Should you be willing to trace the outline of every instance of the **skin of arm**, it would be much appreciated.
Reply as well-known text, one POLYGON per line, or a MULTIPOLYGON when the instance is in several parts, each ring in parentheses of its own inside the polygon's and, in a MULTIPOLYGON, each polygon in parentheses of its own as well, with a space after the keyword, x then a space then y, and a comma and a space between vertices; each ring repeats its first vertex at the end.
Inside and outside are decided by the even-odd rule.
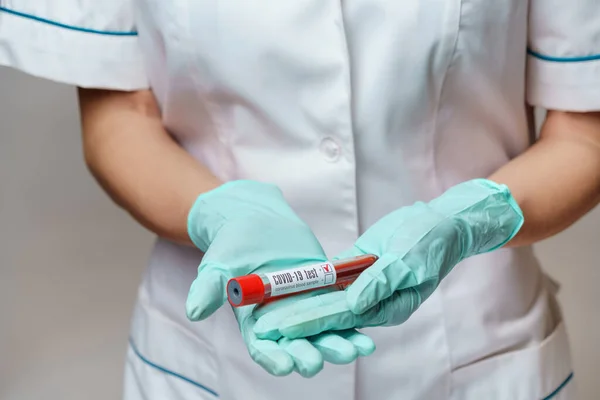
POLYGON ((84 156, 89 170, 113 201, 126 210, 139 222, 148 229, 165 238, 183 244, 191 245, 187 230, 187 215, 195 200, 200 194, 215 188, 222 183, 203 165, 186 152, 168 133, 163 126, 158 105, 151 91, 123 92, 80 88, 78 92, 82 127, 84 156))
POLYGON ((592 209, 600 202, 600 112, 582 113, 555 111, 549 111, 541 130, 539 140, 525 152, 492 174, 489 179, 498 183, 506 184, 523 211, 525 222, 520 232, 506 247, 512 247, 528 245, 552 236, 567 228, 592 209))

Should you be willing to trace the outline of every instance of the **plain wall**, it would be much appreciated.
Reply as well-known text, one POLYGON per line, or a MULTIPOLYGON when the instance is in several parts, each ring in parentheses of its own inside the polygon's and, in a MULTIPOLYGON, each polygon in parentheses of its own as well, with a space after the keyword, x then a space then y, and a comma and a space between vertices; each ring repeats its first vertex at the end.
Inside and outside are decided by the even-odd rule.
MULTIPOLYGON (((33 78, 5 68, 0 70, 0 400, 46 399, 51 400, 102 400, 119 398, 130 312, 153 238, 122 211, 113 205, 92 179, 83 163, 76 96, 73 88, 33 78)), ((600 335, 600 291, 595 288, 600 279, 600 269, 597 259, 600 254, 600 210, 596 210, 568 230, 537 246, 537 252, 547 271, 562 284, 560 298, 570 334, 574 358, 576 382, 583 400, 599 398, 600 386, 597 373, 600 369, 600 349, 596 340, 600 335)))

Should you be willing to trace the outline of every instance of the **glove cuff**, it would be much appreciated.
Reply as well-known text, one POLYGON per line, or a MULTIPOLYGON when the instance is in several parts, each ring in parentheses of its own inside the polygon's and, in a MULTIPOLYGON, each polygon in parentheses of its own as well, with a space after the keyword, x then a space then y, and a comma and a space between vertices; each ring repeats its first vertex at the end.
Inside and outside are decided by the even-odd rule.
POLYGON ((508 206, 504 214, 504 218, 500 218, 501 225, 506 228, 507 235, 504 240, 494 246, 490 246, 485 249, 480 249, 478 253, 490 252, 502 247, 512 240, 517 235, 524 223, 524 215, 516 200, 513 196, 508 186, 485 179, 476 179, 475 181, 481 185, 488 187, 490 191, 495 192, 503 196, 507 206, 508 206))
POLYGON ((496 183, 486 179, 475 179, 457 185, 449 189, 439 197, 431 201, 428 206, 436 212, 447 218, 451 218, 469 230, 469 234, 465 236, 465 257, 495 250, 503 246, 508 242, 518 233, 524 222, 523 214, 519 206, 506 185, 496 183))

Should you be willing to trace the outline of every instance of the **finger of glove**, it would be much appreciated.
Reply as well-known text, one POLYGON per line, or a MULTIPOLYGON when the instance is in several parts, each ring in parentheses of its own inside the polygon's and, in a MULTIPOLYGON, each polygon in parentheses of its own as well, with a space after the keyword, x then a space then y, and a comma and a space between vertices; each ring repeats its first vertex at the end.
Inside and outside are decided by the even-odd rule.
MULTIPOLYGON (((344 305, 344 301, 339 301, 344 298, 344 292, 338 291, 333 292, 298 300, 266 313, 259 318, 255 326, 254 331, 259 338, 275 340, 282 336, 280 329, 285 328, 284 322, 290 318, 297 315, 306 315, 311 312, 320 310, 329 305, 339 303, 344 305)), ((303 337, 321 333, 323 330, 316 330, 307 335, 300 335, 295 337, 303 337)), ((307 316, 309 321, 313 319, 307 316)))
POLYGON ((318 296, 338 290, 331 288, 324 288, 310 292, 302 293, 265 304, 257 306, 252 313, 257 320, 255 327, 255 332, 259 338, 264 339, 277 340, 282 337, 279 331, 279 327, 282 321, 297 312, 303 310, 307 307, 315 307, 322 303, 318 296))
POLYGON ((347 300, 349 308, 356 314, 362 314, 382 301, 393 295, 398 289, 413 286, 417 284, 413 271, 400 259, 396 255, 388 254, 384 254, 370 267, 361 273, 357 279, 347 288, 347 300))
POLYGON ((294 369, 302 376, 308 378, 314 376, 323 369, 324 363, 324 358, 320 351, 316 348, 306 339, 295 339, 281 338, 278 342, 279 346, 287 352, 294 362, 294 369))
POLYGON ((323 288, 295 294, 290 296, 286 296, 280 299, 275 299, 265 303, 258 304, 254 309, 253 313, 256 319, 260 320, 262 316, 284 308, 289 307, 300 300, 318 296, 327 293, 338 290, 332 286, 323 288))
MULTIPOLYGON (((395 326, 404 323, 420 306, 422 299, 418 289, 410 287, 412 288, 403 289, 396 292, 390 297, 385 300, 378 306, 379 310, 378 311, 379 315, 375 316, 375 321, 365 321, 366 326, 373 326, 371 322, 377 323, 378 325, 395 326)), ((371 310, 368 310, 363 316, 370 314, 371 310)))
POLYGON ((278 376, 285 376, 290 374, 295 368, 295 362, 290 354, 279 346, 278 342, 257 339, 247 344, 251 358, 271 375, 278 376))
POLYGON ((303 300, 297 303, 298 308, 285 319, 280 320, 279 329, 280 334, 289 338, 307 337, 331 330, 335 331, 348 329, 362 326, 362 316, 352 313, 348 307, 345 296, 345 292, 335 292, 319 296, 320 304, 315 307, 299 307, 303 305, 303 300))
POLYGON ((339 365, 344 364, 349 364, 358 358, 365 349, 361 340, 356 340, 362 348, 360 349, 350 340, 340 333, 347 331, 342 331, 340 332, 325 332, 308 339, 316 349, 320 351, 323 356, 324 360, 330 363, 339 365))
POLYGON ((199 270, 198 276, 191 285, 186 302, 186 309, 187 317, 193 321, 199 321, 207 318, 214 313, 217 309, 223 305, 226 299, 226 291, 227 277, 220 271, 216 268, 207 267, 202 266, 199 270))
POLYGON ((282 348, 278 342, 270 340, 264 340, 257 338, 253 331, 253 328, 256 321, 249 312, 239 312, 236 316, 240 325, 240 329, 250 355, 252 359, 270 374, 276 376, 285 376, 290 374, 295 368, 295 362, 290 353, 282 348))
MULTIPOLYGON (((397 292, 360 315, 354 314, 344 302, 344 297, 334 299, 333 293, 321 297, 329 297, 335 302, 318 308, 314 310, 306 310, 281 321, 279 331, 284 337, 293 338, 315 335, 319 332, 325 332, 329 330, 341 330, 353 328, 398 325, 406 321, 421 304, 421 294, 414 288, 409 288, 397 292)), ((374 344, 365 342, 365 353, 370 354, 374 349, 374 344)), ((356 337, 355 340, 370 341, 368 337, 356 337)))
POLYGON ((368 336, 354 329, 345 330, 336 332, 340 337, 344 338, 349 341, 354 345, 358 352, 359 356, 367 356, 371 354, 376 350, 376 346, 373 340, 368 336))

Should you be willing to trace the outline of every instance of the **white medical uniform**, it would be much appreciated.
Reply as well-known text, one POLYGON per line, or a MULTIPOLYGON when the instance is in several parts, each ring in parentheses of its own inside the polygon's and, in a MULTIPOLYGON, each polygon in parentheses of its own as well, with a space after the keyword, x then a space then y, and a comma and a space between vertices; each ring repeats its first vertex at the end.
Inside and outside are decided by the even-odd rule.
MULTIPOLYGON (((152 88, 161 108, 165 127, 185 149, 224 180, 244 178, 277 183, 295 210, 312 227, 330 256, 344 249, 379 218, 397 208, 440 195, 449 186, 475 177, 485 177, 527 149, 533 140, 530 106, 577 111, 600 110, 600 6, 596 0, 321 0, 112 0, 5 0, 0 2, 0 62, 31 74, 84 87, 130 90, 152 88)), ((185 318, 185 299, 202 255, 198 251, 158 239, 142 283, 132 323, 124 395, 127 400, 150 399, 253 399, 403 400, 420 399, 513 400, 574 399, 574 387, 567 337, 551 282, 543 274, 530 248, 506 249, 469 259, 456 268, 408 322, 400 326, 365 330, 379 345, 376 353, 348 366, 330 366, 310 381, 295 375, 283 378, 271 377, 250 359, 229 306, 223 308, 207 321, 192 324, 185 318)))

